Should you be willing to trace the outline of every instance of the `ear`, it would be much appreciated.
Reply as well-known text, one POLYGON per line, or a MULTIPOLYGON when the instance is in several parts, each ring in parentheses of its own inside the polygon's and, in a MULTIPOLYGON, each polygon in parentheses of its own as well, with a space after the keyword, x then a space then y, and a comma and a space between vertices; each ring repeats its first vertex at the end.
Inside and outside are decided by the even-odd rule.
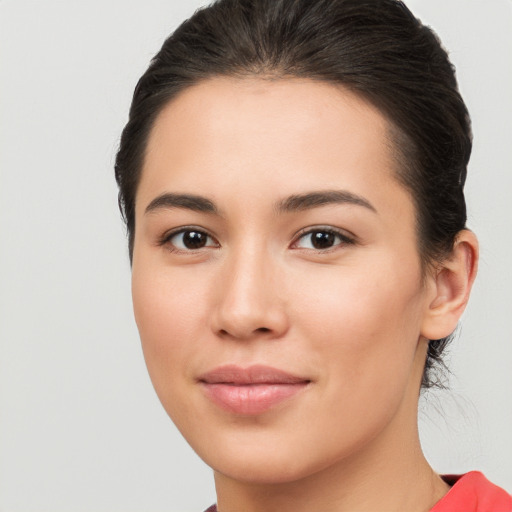
POLYGON ((434 340, 443 338, 450 335, 455 329, 469 299, 470 292, 476 275, 478 263, 478 242, 474 233, 468 230, 463 230, 457 235, 451 255, 434 270, 429 283, 429 291, 427 301, 427 307, 423 321, 421 334, 428 339, 434 340))

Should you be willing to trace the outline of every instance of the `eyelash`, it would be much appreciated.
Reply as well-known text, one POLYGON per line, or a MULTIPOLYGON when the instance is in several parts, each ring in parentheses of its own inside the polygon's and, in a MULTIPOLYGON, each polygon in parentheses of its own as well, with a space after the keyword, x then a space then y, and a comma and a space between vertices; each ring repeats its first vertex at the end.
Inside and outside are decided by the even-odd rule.
MULTIPOLYGON (((298 233, 291 246, 297 245, 300 240, 308 235, 311 236, 315 233, 319 233, 331 235, 338 239, 339 243, 324 249, 304 249, 307 250, 313 250, 319 253, 327 253, 336 250, 339 246, 353 245, 356 243, 355 238, 349 236, 345 233, 337 229, 326 226, 317 226, 306 228, 298 233)), ((299 251, 302 248, 296 247, 299 251)))
POLYGON ((170 243, 172 239, 176 236, 180 234, 184 234, 188 232, 192 232, 200 234, 205 236, 209 239, 213 240, 218 248, 219 245, 218 242, 210 235, 202 229, 191 226, 184 226, 165 233, 158 242, 158 246, 166 246, 170 252, 177 253, 191 253, 207 247, 212 247, 211 245, 203 247, 196 249, 183 249, 175 247, 174 245, 170 243))
MULTIPOLYGON (((335 250, 340 246, 353 245, 356 243, 355 239, 338 230, 331 227, 318 226, 302 229, 294 238, 291 247, 298 250, 312 250, 318 253, 326 253, 335 250), (331 235, 338 239, 339 243, 327 248, 322 249, 314 248, 304 248, 296 247, 300 240, 308 236, 311 236, 315 233, 319 233, 331 235)), ((158 246, 167 246, 169 251, 175 253, 192 253, 208 247, 218 248, 220 246, 215 238, 202 229, 191 226, 185 226, 165 233, 158 242, 158 246), (194 232, 206 236, 208 239, 213 240, 216 245, 209 245, 194 249, 184 249, 178 248, 169 242, 176 236, 188 232, 194 232)))

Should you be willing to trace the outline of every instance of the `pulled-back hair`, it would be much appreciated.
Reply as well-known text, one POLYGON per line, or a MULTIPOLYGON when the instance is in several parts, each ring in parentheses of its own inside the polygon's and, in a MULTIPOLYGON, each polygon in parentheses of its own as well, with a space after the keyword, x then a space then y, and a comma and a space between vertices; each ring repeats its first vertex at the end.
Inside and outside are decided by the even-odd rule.
MULTIPOLYGON (((459 93, 453 67, 434 32, 416 19, 403 3, 397 0, 219 0, 199 10, 167 39, 136 86, 127 124, 123 131, 115 165, 115 174, 119 189, 119 203, 128 231, 130 259, 132 257, 135 229, 135 201, 149 135, 156 118, 166 104, 185 88, 216 76, 278 78, 307 78, 340 85, 358 94, 381 110, 390 122, 397 167, 397 178, 410 192, 416 208, 418 248, 424 271, 450 254, 457 233, 465 228, 466 209, 463 191, 472 144, 470 122, 467 110, 459 93)), ((450 338, 430 341, 422 384, 424 389, 441 383, 431 370, 436 363, 442 364, 441 355, 450 338)))

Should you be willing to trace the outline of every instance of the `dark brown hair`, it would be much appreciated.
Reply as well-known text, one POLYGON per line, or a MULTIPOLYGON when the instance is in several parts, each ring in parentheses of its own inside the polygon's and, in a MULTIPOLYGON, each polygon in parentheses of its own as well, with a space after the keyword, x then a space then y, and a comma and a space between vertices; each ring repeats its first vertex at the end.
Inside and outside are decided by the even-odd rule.
MULTIPOLYGON (((441 260, 451 252, 457 233, 465 227, 466 209, 463 191, 472 144, 469 115, 458 89, 453 67, 434 32, 417 20, 400 0, 219 0, 199 10, 167 39, 136 86, 128 121, 123 131, 115 165, 115 174, 119 189, 119 204, 128 229, 130 259, 132 255, 135 229, 135 200, 149 134, 156 118, 165 105, 183 89, 214 76, 258 76, 274 78, 302 77, 338 84, 355 92, 378 107, 390 121, 394 148, 398 163, 397 178, 410 191, 416 207, 419 254, 425 267, 441 260)), ((442 383, 431 370, 435 362, 442 364, 441 355, 450 338, 430 341, 422 386, 426 388, 442 383)))

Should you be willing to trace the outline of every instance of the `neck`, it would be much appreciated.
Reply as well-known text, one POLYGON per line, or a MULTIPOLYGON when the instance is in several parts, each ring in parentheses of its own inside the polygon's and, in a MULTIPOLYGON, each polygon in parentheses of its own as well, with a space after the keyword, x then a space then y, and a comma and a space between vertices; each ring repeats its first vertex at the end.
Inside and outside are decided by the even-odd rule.
POLYGON ((430 467, 420 450, 418 446, 402 445, 400 453, 390 453, 387 457, 368 464, 368 460, 345 460, 341 463, 297 481, 275 484, 257 484, 237 481, 216 472, 215 478, 219 512, 234 512, 242 510, 246 512, 309 512, 313 510, 321 510, 325 512, 373 512, 377 510, 389 512, 428 512, 450 488, 430 467))
MULTIPOLYGON (((215 477, 219 512, 309 512, 316 509, 325 512, 373 512, 377 510, 388 512, 428 512, 450 488, 432 469, 423 455, 420 444, 417 423, 418 385, 413 385, 406 392, 402 403, 395 416, 383 432, 355 454, 313 474, 292 482, 268 483, 243 482, 216 472, 215 477)), ((410 379, 415 383, 419 379, 410 379)))

